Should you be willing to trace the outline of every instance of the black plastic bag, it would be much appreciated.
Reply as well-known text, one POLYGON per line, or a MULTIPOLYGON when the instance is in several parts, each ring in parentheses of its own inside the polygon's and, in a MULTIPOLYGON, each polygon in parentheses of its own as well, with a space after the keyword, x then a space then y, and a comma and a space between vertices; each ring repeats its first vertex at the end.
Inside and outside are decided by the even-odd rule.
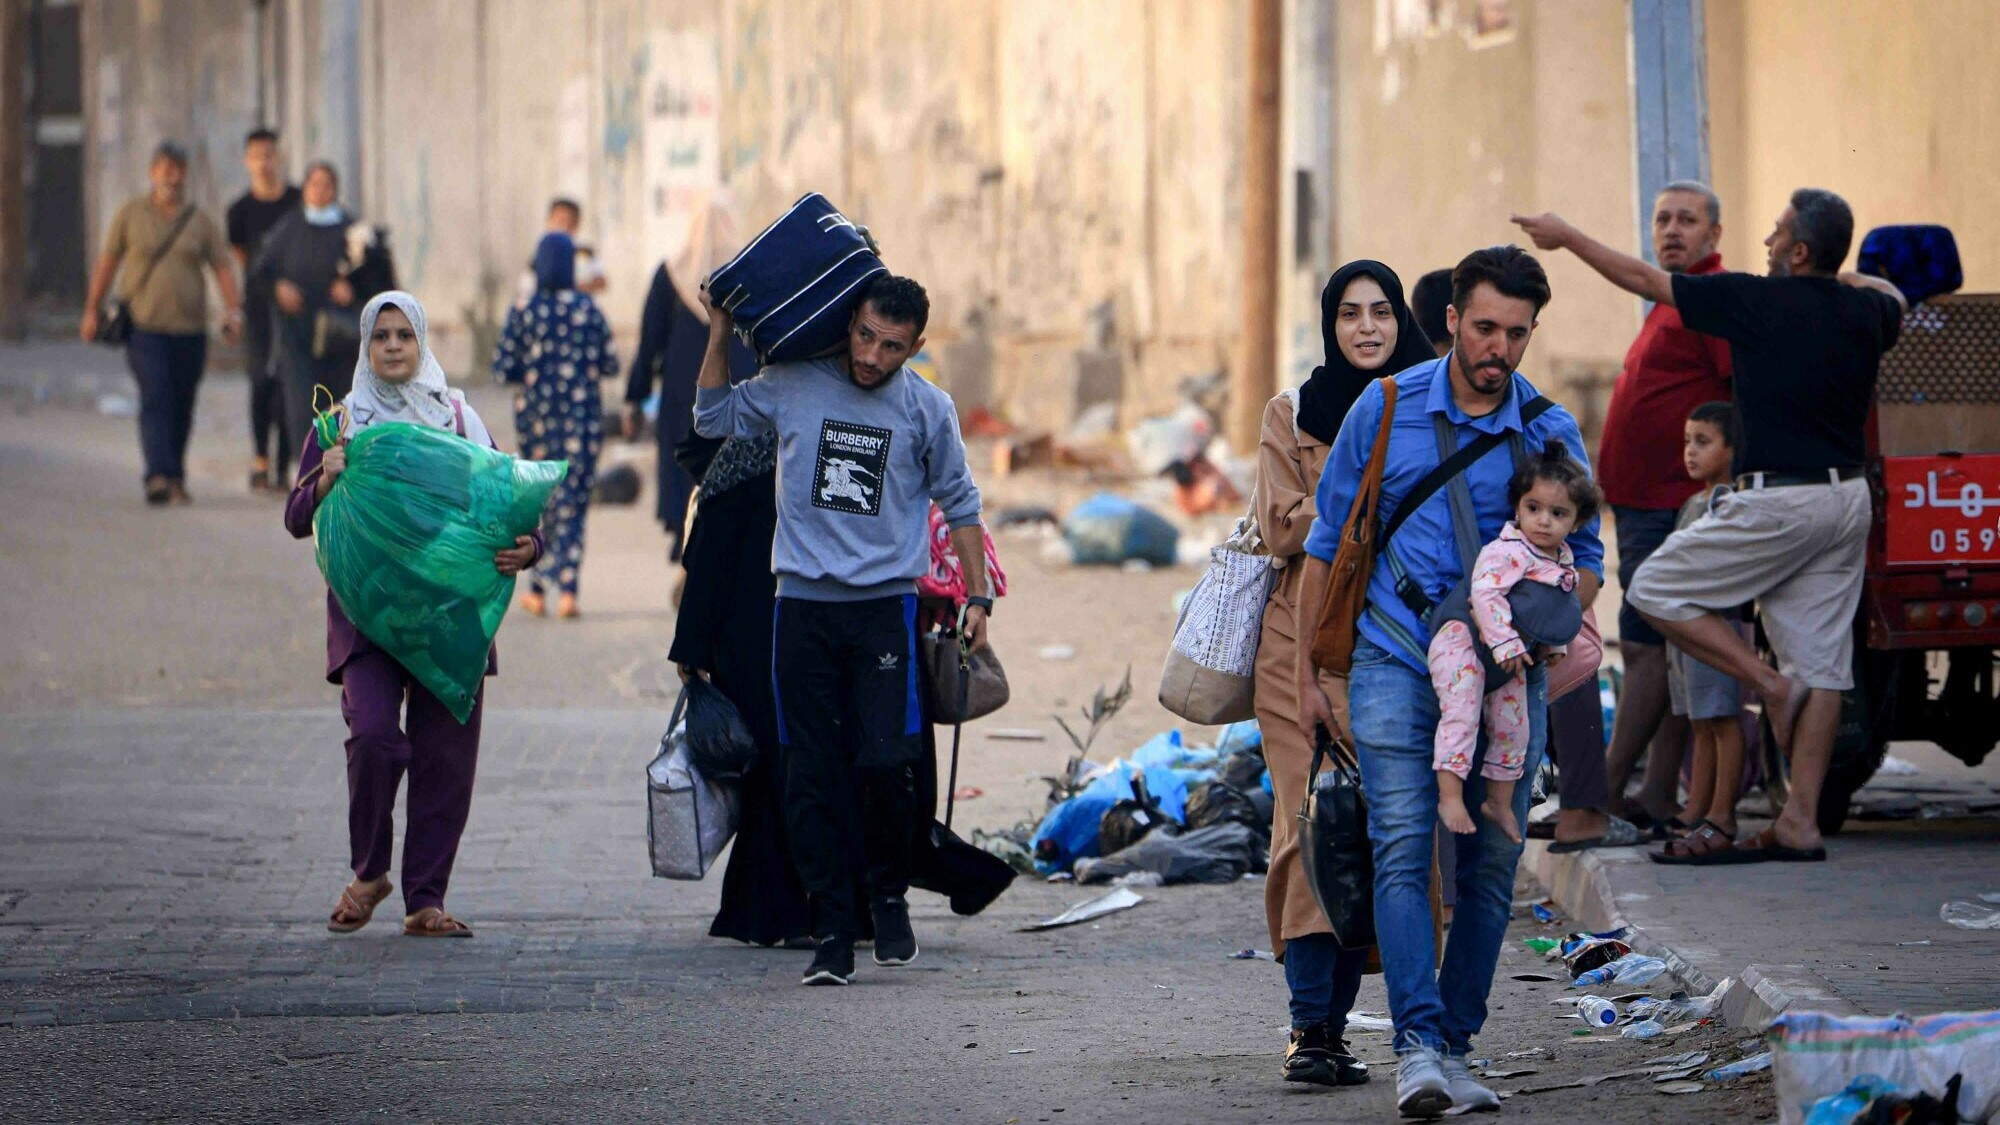
POLYGON ((684 713, 689 757, 706 778, 718 781, 738 780, 750 769, 757 755, 756 743, 737 708, 721 690, 706 680, 695 678, 686 684, 676 710, 684 713))
POLYGON ((612 505, 628 505, 636 502, 641 492, 641 480, 635 468, 627 463, 609 466, 598 474, 592 488, 592 500, 596 503, 612 505))
POLYGON ((1008 889, 1017 874, 1006 861, 963 840, 950 829, 933 819, 926 832, 921 832, 912 850, 910 886, 946 896, 953 913, 962 916, 976 916, 1008 889))
POLYGON ((1180 826, 1162 808, 1158 800, 1148 791, 1142 770, 1134 769, 1131 774, 1133 797, 1120 800, 1104 813, 1099 822, 1099 854, 1107 856, 1132 846, 1163 825, 1180 826))
POLYGON ((1182 832, 1165 827, 1133 845, 1107 857, 1078 860, 1075 869, 1077 881, 1083 884, 1106 883, 1127 875, 1143 872, 1157 875, 1165 884, 1202 883, 1220 884, 1234 882, 1252 870, 1263 846, 1255 833, 1242 823, 1228 822, 1182 832))
POLYGON ((1308 881, 1342 948, 1354 949, 1374 945, 1372 846, 1368 838, 1366 806, 1357 761, 1345 744, 1335 744, 1322 729, 1315 746, 1307 794, 1300 811, 1301 857, 1308 881))
POLYGON ((1262 787, 1261 780, 1267 766, 1260 747, 1232 751, 1221 759, 1218 768, 1219 779, 1233 788, 1245 793, 1262 787))
POLYGON ((1256 807, 1247 794, 1220 780, 1200 784, 1189 791, 1186 804, 1186 826, 1193 830, 1220 823, 1240 823, 1267 837, 1270 831, 1269 815, 1260 817, 1256 807))

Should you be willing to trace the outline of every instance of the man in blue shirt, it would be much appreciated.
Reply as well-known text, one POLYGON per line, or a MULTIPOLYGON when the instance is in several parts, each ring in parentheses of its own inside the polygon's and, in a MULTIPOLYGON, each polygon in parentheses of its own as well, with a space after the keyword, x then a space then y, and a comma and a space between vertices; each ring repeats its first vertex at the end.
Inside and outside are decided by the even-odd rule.
MULTIPOLYGON (((1375 923, 1396 1034, 1399 1108, 1405 1116, 1434 1117, 1453 1107, 1498 1108, 1497 1097, 1471 1079, 1464 1060, 1486 1014, 1486 1000, 1509 918, 1515 873, 1522 847, 1482 820, 1473 835, 1455 836, 1457 906, 1441 969, 1436 956, 1428 884, 1438 798, 1432 755, 1440 711, 1425 660, 1431 632, 1413 602, 1439 603, 1465 575, 1446 486, 1422 500, 1385 545, 1373 571, 1349 677, 1349 734, 1358 752, 1373 844, 1375 923)), ((1550 292, 1544 270, 1530 254, 1509 245, 1476 251, 1456 266, 1447 321, 1455 342, 1447 356, 1396 375, 1397 391, 1378 515, 1385 528, 1403 501, 1441 462, 1436 417, 1447 419, 1454 450, 1492 433, 1508 439, 1464 470, 1480 545, 1493 540, 1513 513, 1506 497, 1516 458, 1557 439, 1580 457, 1585 447, 1574 418, 1558 405, 1523 423, 1538 390, 1516 371, 1550 292)), ((1379 381, 1362 393, 1333 444, 1315 499, 1322 514, 1309 535, 1301 615, 1318 612, 1343 527, 1383 419, 1384 395, 1379 381)), ((1602 581, 1603 551, 1595 519, 1568 539, 1579 573, 1578 596, 1588 608, 1602 581)), ((1544 754, 1547 736, 1545 671, 1537 664, 1527 671, 1531 736, 1524 775, 1532 777, 1544 754)), ((1301 659, 1301 724, 1310 739, 1318 726, 1337 730, 1317 669, 1301 659)), ((1516 787, 1515 819, 1525 824, 1531 786, 1516 787)), ((1466 793, 1468 805, 1484 798, 1476 767, 1466 793)), ((1319 622, 1301 620, 1298 636, 1312 638, 1319 622)))

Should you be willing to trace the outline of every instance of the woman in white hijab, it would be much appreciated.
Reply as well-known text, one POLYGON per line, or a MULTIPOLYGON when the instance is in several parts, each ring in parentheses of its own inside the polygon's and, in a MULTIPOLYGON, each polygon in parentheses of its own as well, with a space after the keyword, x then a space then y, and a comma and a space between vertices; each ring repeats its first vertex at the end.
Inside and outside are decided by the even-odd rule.
MULTIPOLYGON (((350 856, 355 879, 344 888, 326 925, 335 934, 359 930, 394 889, 389 879, 396 792, 406 771, 410 781, 403 863, 406 936, 471 937, 472 929, 443 910, 444 895, 470 806, 483 710, 483 689, 464 725, 397 661, 360 634, 328 591, 328 681, 342 687, 342 712, 351 733, 347 741, 350 856)), ((345 443, 372 425, 394 421, 448 430, 471 441, 492 447, 491 433, 461 393, 450 388, 427 343, 425 312, 411 294, 394 290, 370 300, 360 318, 361 347, 352 388, 339 409, 342 442, 323 452, 309 434, 300 455, 300 475, 286 505, 285 524, 297 539, 313 536, 313 514, 346 467, 345 443)), ((495 555, 496 570, 511 577, 532 565, 543 549, 539 531, 495 555)), ((489 653, 487 676, 497 673, 497 660, 489 653)))

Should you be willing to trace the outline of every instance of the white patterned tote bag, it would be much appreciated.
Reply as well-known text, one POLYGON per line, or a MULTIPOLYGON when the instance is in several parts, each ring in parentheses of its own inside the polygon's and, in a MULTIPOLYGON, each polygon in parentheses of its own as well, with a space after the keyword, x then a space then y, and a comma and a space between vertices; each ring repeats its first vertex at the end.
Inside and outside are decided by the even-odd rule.
POLYGON ((1229 538, 1211 550, 1211 563, 1183 606, 1163 671, 1159 697, 1162 705, 1181 718, 1200 725, 1220 725, 1254 718, 1255 663, 1265 608, 1275 577, 1274 561, 1265 551, 1254 517, 1244 517, 1229 538))

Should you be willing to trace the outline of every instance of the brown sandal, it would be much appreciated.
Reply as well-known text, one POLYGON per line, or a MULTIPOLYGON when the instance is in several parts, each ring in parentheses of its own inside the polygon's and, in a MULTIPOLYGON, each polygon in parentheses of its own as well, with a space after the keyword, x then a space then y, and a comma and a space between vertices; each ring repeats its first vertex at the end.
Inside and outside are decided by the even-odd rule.
POLYGON ((1670 865, 1710 865, 1739 863, 1736 852, 1734 835, 1724 831, 1704 818, 1685 836, 1670 840, 1660 849, 1648 854, 1655 863, 1670 865))
POLYGON ((352 933, 364 927, 371 920, 374 910, 393 893, 393 886, 385 876, 369 884, 351 883, 343 888, 335 909, 327 923, 328 930, 334 933, 352 933), (379 891, 370 892, 373 887, 379 887, 379 891), (356 893, 357 886, 361 888, 361 893, 356 893))
POLYGON ((445 912, 440 906, 428 906, 404 918, 404 935, 416 937, 470 938, 474 933, 469 926, 445 912))

